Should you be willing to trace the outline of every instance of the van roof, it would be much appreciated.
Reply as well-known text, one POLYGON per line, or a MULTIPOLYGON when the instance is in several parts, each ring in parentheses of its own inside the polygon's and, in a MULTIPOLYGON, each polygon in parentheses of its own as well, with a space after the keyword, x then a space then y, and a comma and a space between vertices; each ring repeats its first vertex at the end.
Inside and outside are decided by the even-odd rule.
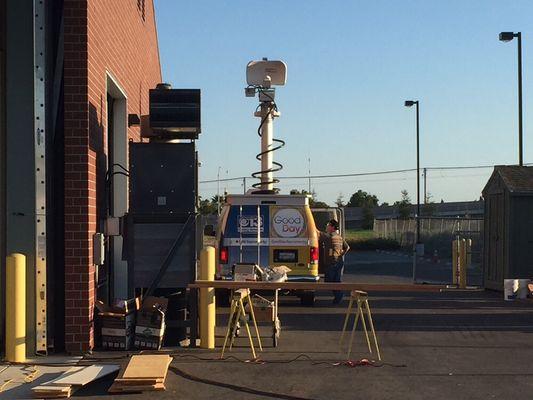
POLYGON ((307 206, 309 203, 309 197, 306 195, 294 195, 264 194, 266 195, 258 194, 246 194, 242 195, 228 195, 225 202, 230 205, 262 205, 260 204, 271 205, 296 206, 307 206))

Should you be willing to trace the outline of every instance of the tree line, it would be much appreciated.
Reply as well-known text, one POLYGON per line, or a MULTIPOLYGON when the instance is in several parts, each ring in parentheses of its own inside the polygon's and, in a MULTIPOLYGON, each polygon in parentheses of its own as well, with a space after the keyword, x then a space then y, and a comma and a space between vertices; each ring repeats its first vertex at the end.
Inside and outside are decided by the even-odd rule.
MULTIPOLYGON (((359 189, 350 196, 348 202, 344 202, 344 197, 341 193, 337 198, 334 206, 339 207, 362 207, 363 217, 362 229, 373 229, 374 215, 373 209, 380 206, 389 206, 390 204, 386 202, 379 202, 378 196, 359 189)), ((411 200, 408 191, 404 189, 401 192, 401 198, 391 205, 398 206, 399 219, 408 219, 411 214, 411 200)), ((217 214, 219 200, 217 195, 204 199, 199 197, 199 212, 204 215, 217 214)), ((314 190, 310 191, 294 189, 290 191, 290 195, 310 195, 309 203, 311 208, 327 208, 331 207, 326 203, 317 199, 317 195, 314 190)), ((425 200, 422 211, 422 215, 427 216, 433 215, 436 209, 436 204, 431 199, 430 193, 425 200)), ((220 200, 221 204, 224 203, 225 196, 221 196, 220 200)))

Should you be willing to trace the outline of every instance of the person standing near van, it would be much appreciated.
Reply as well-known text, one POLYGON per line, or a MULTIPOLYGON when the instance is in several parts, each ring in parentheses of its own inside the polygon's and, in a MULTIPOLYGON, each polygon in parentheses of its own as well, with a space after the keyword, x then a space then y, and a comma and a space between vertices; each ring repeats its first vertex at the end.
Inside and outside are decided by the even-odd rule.
MULTIPOLYGON (((346 241, 342 237, 339 233, 339 225, 337 221, 333 219, 327 222, 326 232, 318 231, 319 235, 319 245, 323 246, 324 250, 325 282, 342 282, 342 279, 344 267, 344 255, 348 252, 350 248, 346 241)), ((334 296, 333 303, 335 304, 339 304, 343 297, 343 291, 333 291, 334 296)))

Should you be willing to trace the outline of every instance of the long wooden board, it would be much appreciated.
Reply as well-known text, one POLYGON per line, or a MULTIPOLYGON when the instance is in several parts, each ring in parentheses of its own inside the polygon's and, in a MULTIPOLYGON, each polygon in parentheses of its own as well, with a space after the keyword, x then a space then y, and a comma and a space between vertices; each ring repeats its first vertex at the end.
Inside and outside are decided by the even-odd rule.
POLYGON ((158 383, 154 385, 126 386, 117 383, 113 383, 109 389, 108 388, 108 393, 124 393, 133 392, 156 391, 162 391, 166 390, 164 383, 158 383))
POLYGON ((165 378, 130 378, 126 379, 116 378, 114 382, 121 383, 119 384, 126 385, 154 385, 158 383, 164 383, 165 378))
POLYGON ((321 282, 279 282, 257 281, 238 282, 232 281, 212 281, 198 280, 187 287, 195 289, 202 288, 210 288, 240 289, 273 290, 277 289, 286 290, 305 290, 326 291, 337 290, 344 291, 359 290, 367 292, 383 291, 388 292, 439 292, 447 287, 444 285, 420 284, 382 284, 360 283, 343 283, 321 282))

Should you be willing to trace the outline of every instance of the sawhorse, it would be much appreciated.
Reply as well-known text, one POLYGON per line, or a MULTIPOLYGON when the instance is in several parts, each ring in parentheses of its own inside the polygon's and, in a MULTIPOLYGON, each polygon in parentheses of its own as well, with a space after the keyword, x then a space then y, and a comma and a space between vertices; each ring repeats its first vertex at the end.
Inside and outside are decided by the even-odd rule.
POLYGON ((372 354, 372 348, 365 320, 365 310, 367 315, 367 316, 376 349, 378 360, 381 360, 380 352, 371 314, 370 307, 368 301, 368 293, 363 291, 356 290, 352 290, 348 307, 340 340, 339 341, 339 348, 341 347, 354 301, 357 301, 357 308, 350 338, 350 342, 348 350, 347 357, 349 359, 351 353, 355 330, 360 316, 367 343, 369 352, 372 354))
POLYGON ((257 358, 246 314, 244 301, 246 301, 249 306, 250 312, 250 316, 254 326, 259 346, 260 351, 262 351, 262 345, 255 317, 250 293, 250 289, 238 289, 233 292, 227 329, 221 355, 222 359, 229 339, 229 349, 231 350, 233 345, 238 323, 242 322, 246 330, 250 345, 253 357, 253 360, 257 358))

